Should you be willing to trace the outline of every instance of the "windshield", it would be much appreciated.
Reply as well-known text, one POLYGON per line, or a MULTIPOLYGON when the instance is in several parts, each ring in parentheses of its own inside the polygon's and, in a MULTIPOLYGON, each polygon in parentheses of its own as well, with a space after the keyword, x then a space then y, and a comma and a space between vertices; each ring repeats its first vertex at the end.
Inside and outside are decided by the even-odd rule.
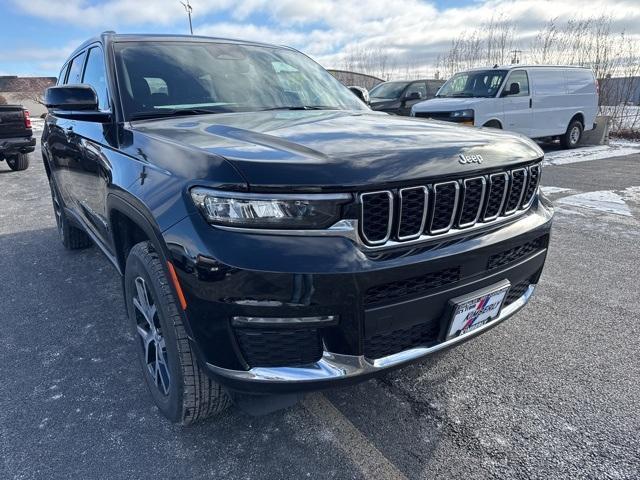
POLYGON ((487 70, 485 71, 477 71, 457 73, 446 82, 441 88, 436 96, 439 97, 495 97, 506 75, 506 71, 502 70, 487 70))
POLYGON ((195 114, 213 112, 257 111, 272 109, 325 109, 358 110, 368 109, 353 94, 320 66, 301 53, 284 48, 220 43, 156 42, 122 42, 115 45, 117 72, 126 119, 145 118, 175 114, 195 114))
POLYGON ((409 82, 387 82, 379 84, 370 91, 370 98, 390 99, 394 99, 399 98, 403 91, 405 89, 409 82))

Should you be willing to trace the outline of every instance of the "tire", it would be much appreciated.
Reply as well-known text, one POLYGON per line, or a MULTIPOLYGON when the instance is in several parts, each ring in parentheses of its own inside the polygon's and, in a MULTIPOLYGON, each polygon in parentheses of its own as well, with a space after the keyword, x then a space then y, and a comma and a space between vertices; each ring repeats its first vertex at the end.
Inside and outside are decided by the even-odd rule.
POLYGON ((92 240, 84 231, 70 224, 63 207, 57 188, 51 178, 49 181, 52 198, 53 209, 56 220, 57 228, 59 236, 64 247, 68 250, 75 250, 87 248, 92 245, 92 240))
POLYGON ((494 120, 492 120, 488 122, 482 127, 489 128, 499 129, 501 130, 502 128, 499 122, 494 120))
POLYGON ((584 128, 582 124, 579 120, 573 120, 569 125, 565 134, 560 137, 560 142, 562 146, 566 149, 572 149, 578 147, 582 138, 584 128))
POLYGON ((20 153, 15 155, 7 156, 6 159, 7 163, 10 168, 15 171, 19 171, 26 170, 29 165, 29 158, 27 153, 20 153))
POLYGON ((156 406, 172 422, 188 425, 219 413, 230 407, 231 399, 227 392, 200 368, 187 336, 182 317, 171 289, 161 261, 149 242, 140 242, 132 248, 126 261, 124 286, 127 311, 136 341, 136 346, 146 384, 156 406))

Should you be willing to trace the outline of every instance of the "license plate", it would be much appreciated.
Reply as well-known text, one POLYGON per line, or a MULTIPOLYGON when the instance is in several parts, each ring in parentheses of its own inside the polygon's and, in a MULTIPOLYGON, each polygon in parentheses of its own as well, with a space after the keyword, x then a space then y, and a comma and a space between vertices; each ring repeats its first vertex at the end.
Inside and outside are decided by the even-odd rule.
POLYGON ((501 307, 507 292, 511 285, 507 282, 496 287, 489 291, 477 292, 471 294, 463 297, 459 297, 450 301, 454 304, 453 314, 448 333, 447 339, 453 338, 467 334, 494 319, 500 314, 501 307))

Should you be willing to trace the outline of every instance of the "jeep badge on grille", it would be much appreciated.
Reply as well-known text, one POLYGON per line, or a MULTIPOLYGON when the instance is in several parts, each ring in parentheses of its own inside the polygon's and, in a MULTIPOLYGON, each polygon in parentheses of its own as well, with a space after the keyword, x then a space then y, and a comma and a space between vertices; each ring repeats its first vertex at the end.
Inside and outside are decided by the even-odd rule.
POLYGON ((482 156, 478 154, 474 155, 470 155, 460 154, 459 157, 459 161, 461 164, 476 163, 480 164, 484 161, 482 156))

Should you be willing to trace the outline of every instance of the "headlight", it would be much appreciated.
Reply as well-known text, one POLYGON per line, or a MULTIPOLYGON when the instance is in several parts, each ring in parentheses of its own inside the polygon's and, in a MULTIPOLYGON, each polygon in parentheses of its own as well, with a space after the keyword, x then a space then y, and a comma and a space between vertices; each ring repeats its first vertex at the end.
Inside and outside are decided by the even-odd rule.
POLYGON ((464 110, 454 111, 450 113, 450 117, 455 118, 473 118, 474 116, 474 110, 472 109, 466 109, 468 110, 464 110))
POLYGON ((347 193, 333 194, 259 194, 228 192, 197 187, 190 191, 193 200, 208 221, 213 224, 250 228, 297 229, 320 229, 328 227, 340 219, 341 205, 346 203, 352 199, 352 195, 347 193))

